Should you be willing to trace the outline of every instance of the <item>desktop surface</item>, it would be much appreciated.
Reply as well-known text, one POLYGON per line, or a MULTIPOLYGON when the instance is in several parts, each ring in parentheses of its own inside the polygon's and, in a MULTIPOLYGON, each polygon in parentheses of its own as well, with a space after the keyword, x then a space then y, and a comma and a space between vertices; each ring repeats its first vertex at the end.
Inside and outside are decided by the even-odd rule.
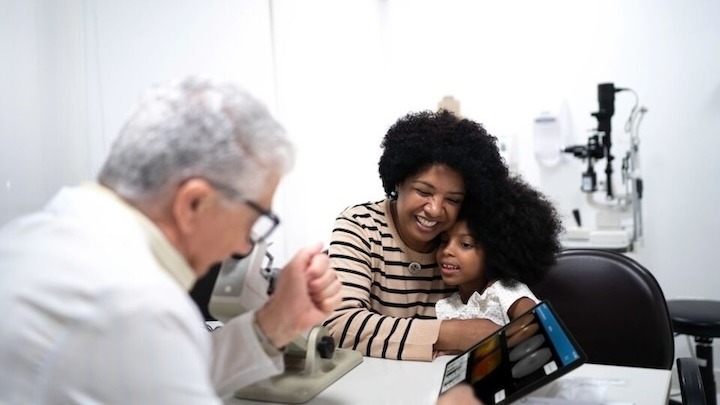
MULTIPOLYGON (((306 403, 311 405, 400 404, 434 404, 438 397, 446 363, 455 356, 442 356, 431 362, 401 361, 365 357, 361 363, 333 384, 306 403)), ((671 375, 671 370, 613 366, 590 364, 584 364, 577 369, 528 395, 529 398, 557 398, 566 395, 579 395, 569 392, 580 386, 594 385, 594 395, 601 395, 603 402, 640 405, 667 405, 671 375)), ((225 404, 245 404, 268 405, 273 403, 238 399, 231 395, 224 399, 225 404)))

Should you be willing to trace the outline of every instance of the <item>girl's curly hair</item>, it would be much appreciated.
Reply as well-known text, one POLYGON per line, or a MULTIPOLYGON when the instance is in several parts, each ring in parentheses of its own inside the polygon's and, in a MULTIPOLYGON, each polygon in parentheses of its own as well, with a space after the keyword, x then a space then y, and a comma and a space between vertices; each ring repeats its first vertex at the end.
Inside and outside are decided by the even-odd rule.
POLYGON ((488 279, 515 280, 531 285, 542 280, 555 261, 556 256, 562 248, 558 237, 562 231, 562 225, 555 206, 545 195, 528 184, 519 176, 507 177, 506 185, 495 200, 490 203, 479 203, 475 201, 466 200, 461 217, 467 221, 468 228, 476 240, 485 250, 485 271, 488 279))
POLYGON ((498 189, 508 176, 508 169, 499 152, 497 138, 487 133, 481 124, 467 119, 460 118, 447 110, 442 109, 436 112, 424 111, 407 114, 389 128, 381 144, 383 151, 379 161, 379 173, 385 193, 389 196, 399 183, 435 164, 444 164, 460 173, 464 180, 466 191, 466 197, 484 203, 496 194, 498 189))

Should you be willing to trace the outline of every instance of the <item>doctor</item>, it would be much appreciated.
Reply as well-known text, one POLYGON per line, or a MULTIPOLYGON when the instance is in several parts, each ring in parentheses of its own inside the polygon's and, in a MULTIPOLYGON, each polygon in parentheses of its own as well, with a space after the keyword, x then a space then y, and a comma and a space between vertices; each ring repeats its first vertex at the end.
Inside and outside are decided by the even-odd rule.
POLYGON ((273 195, 282 176, 290 169, 293 151, 281 127, 262 104, 237 87, 192 78, 149 91, 121 131, 95 183, 60 190, 41 211, 9 223, 0 233, 0 363, 5 371, 0 381, 0 403, 213 404, 234 390, 283 371, 280 349, 301 333, 322 321, 340 303, 340 286, 319 243, 300 251, 284 268, 272 297, 260 310, 239 316, 211 335, 206 331, 200 313, 186 292, 211 265, 233 254, 248 254, 254 243, 271 235, 280 219, 271 210, 273 195))

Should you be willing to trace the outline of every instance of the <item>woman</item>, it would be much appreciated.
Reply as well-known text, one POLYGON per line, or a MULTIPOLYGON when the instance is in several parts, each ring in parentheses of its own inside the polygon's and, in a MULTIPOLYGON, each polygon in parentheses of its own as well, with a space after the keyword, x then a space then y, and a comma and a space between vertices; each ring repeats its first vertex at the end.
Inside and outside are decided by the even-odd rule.
POLYGON ((491 204, 506 182, 509 173, 499 153, 495 138, 476 122, 460 118, 445 110, 435 112, 411 113, 401 118, 389 129, 382 142, 383 152, 379 162, 379 173, 387 198, 381 201, 361 204, 346 209, 337 217, 329 248, 330 260, 343 284, 343 303, 324 323, 341 347, 354 349, 372 357, 429 361, 438 353, 465 350, 499 326, 483 319, 439 321, 435 316, 435 302, 456 290, 444 283, 434 258, 439 235, 453 226, 466 199, 471 199, 474 204, 491 204))

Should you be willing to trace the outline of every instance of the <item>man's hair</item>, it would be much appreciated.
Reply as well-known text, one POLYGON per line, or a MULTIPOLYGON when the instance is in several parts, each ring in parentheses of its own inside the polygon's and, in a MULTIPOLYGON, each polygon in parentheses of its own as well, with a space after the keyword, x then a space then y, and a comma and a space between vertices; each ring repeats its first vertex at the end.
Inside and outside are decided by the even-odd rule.
POLYGON ((508 169, 499 152, 496 138, 488 133, 482 125, 468 119, 460 118, 449 111, 442 109, 436 112, 426 111, 410 113, 400 119, 389 128, 381 144, 383 152, 379 161, 379 173, 385 193, 389 195, 399 183, 435 164, 443 164, 457 171, 463 178, 466 190, 466 196, 484 201, 493 196, 508 176, 508 169))
POLYGON ((164 194, 191 178, 202 178, 215 186, 230 200, 241 197, 250 198, 260 191, 269 176, 274 173, 285 174, 293 165, 294 153, 282 127, 271 115, 266 106, 242 89, 230 84, 214 83, 208 80, 190 77, 184 80, 152 88, 140 100, 136 109, 121 130, 98 177, 98 181, 132 202, 147 201, 164 194))

